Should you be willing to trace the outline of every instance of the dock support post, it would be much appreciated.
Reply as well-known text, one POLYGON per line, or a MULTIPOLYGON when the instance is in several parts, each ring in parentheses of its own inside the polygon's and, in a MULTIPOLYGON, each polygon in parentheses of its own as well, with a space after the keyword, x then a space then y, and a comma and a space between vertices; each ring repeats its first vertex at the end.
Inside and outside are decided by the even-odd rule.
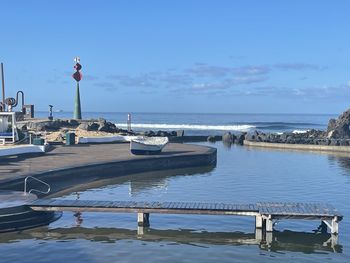
POLYGON ((262 215, 258 215, 255 217, 255 221, 256 229, 262 229, 263 227, 263 219, 262 215))
POLYGON ((143 227, 148 227, 150 226, 149 217, 149 213, 138 213, 137 217, 138 221, 138 226, 143 227))
POLYGON ((273 222, 271 216, 272 215, 268 215, 266 218, 266 232, 273 232, 273 222))
POLYGON ((322 224, 323 223, 329 228, 332 235, 337 235, 339 231, 339 221, 340 221, 338 217, 336 216, 334 217, 333 217, 330 223, 328 221, 324 220, 322 220, 322 224))
POLYGON ((263 230, 260 228, 256 228, 255 231, 255 239, 260 242, 263 240, 263 230))
POLYGON ((271 232, 266 232, 265 235, 266 246, 267 244, 269 248, 270 247, 272 243, 273 239, 273 233, 271 232))
POLYGON ((333 234, 337 235, 339 230, 338 217, 336 216, 332 219, 331 226, 331 234, 333 234))
POLYGON ((140 226, 137 227, 137 232, 138 236, 140 236, 144 235, 144 227, 140 226))

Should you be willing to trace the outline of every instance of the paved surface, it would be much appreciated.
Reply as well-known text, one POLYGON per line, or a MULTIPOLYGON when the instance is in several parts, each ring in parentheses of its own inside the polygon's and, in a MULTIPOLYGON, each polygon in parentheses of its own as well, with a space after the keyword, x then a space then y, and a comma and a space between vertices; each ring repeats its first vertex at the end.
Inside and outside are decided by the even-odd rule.
MULTIPOLYGON (((78 167, 85 168, 101 164, 109 164, 133 161, 146 160, 153 160, 152 164, 157 171, 157 160, 163 160, 163 167, 165 161, 171 159, 180 159, 176 157, 186 157, 187 166, 191 167, 191 156, 212 155, 214 152, 216 161, 216 150, 211 148, 195 145, 171 143, 166 146, 161 154, 157 155, 144 155, 140 156, 132 155, 130 152, 128 143, 121 144, 97 144, 85 145, 63 146, 56 146, 50 151, 42 155, 10 157, 0 159, 0 186, 5 183, 31 175, 35 176, 43 173, 67 170, 78 167)), ((182 159, 182 167, 185 160, 182 159)), ((124 165, 123 170, 128 168, 124 165)), ((151 170, 152 166, 147 169, 151 170)))

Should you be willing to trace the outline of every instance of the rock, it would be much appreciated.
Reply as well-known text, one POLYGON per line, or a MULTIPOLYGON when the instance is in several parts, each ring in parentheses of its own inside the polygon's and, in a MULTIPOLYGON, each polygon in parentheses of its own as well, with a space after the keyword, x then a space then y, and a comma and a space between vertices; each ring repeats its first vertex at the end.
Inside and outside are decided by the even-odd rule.
POLYGON ((78 129, 89 131, 97 131, 99 129, 100 125, 98 123, 92 122, 87 122, 89 123, 84 122, 82 123, 78 126, 78 129))
POLYGON ((229 132, 225 133, 222 137, 222 141, 226 143, 233 143, 233 137, 231 133, 229 132))
POLYGON ((28 129, 36 131, 56 131, 60 129, 60 127, 59 122, 55 121, 46 121, 42 122, 29 122, 27 126, 28 129))
POLYGON ((180 137, 184 136, 184 130, 180 130, 176 131, 176 136, 180 137))
POLYGON ((331 139, 335 138, 339 138, 338 137, 339 132, 336 130, 332 130, 328 132, 327 137, 327 138, 331 138, 331 139))
POLYGON ((330 138, 341 138, 346 139, 350 138, 350 131, 349 127, 350 123, 350 109, 348 109, 348 110, 342 113, 336 120, 332 119, 329 121, 327 129, 327 134, 331 136, 330 138))
POLYGON ((76 128, 87 131, 88 129, 88 123, 84 123, 86 122, 82 123, 76 128))
POLYGON ((68 125, 72 127, 78 127, 80 124, 80 122, 74 119, 70 119, 69 121, 68 119, 68 125))
POLYGON ((349 145, 348 140, 344 139, 340 139, 339 141, 339 145, 342 146, 348 146, 349 145))
POLYGON ((293 133, 284 133, 280 135, 280 139, 284 142, 284 141, 288 141, 286 140, 291 136, 293 136, 293 133))
POLYGON ((235 142, 236 143, 240 145, 243 145, 246 133, 241 133, 243 134, 240 134, 237 138, 235 142))
POLYGON ((216 142, 216 140, 214 136, 208 136, 207 139, 208 142, 216 142))
POLYGON ((146 130, 145 135, 150 137, 155 136, 155 135, 154 131, 150 130, 151 131, 147 131, 146 130))
POLYGON ((329 120, 327 128, 327 133, 331 132, 331 131, 335 130, 336 126, 336 119, 333 119, 333 118, 329 120))
POLYGON ((99 118, 98 121, 100 123, 105 124, 107 121, 103 118, 99 118))
POLYGON ((117 132, 117 128, 114 123, 103 121, 105 122, 99 122, 98 132, 99 131, 107 132, 109 133, 113 133, 117 132))
POLYGON ((245 136, 245 140, 250 141, 255 141, 256 139, 256 135, 253 133, 247 133, 246 138, 245 136))
POLYGON ((293 144, 295 144, 296 143, 294 138, 291 136, 290 136, 286 139, 286 143, 293 144))
POLYGON ((339 146, 340 145, 339 140, 335 139, 331 139, 330 142, 330 144, 328 145, 333 146, 339 146))

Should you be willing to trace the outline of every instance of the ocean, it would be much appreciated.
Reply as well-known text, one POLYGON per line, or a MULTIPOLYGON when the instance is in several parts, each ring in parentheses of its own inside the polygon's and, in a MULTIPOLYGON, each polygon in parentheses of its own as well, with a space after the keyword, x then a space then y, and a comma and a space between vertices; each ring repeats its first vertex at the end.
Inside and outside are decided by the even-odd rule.
MULTIPOLYGON (((326 129, 329 119, 337 117, 335 114, 212 114, 174 113, 131 113, 132 129, 137 130, 185 130, 185 134, 190 135, 220 135, 227 131, 236 133, 241 132, 247 132, 255 130, 266 132, 293 132, 304 131, 312 129, 326 129)), ((127 128, 127 117, 128 113, 100 112, 88 112, 83 114, 83 119, 97 119, 101 117, 116 124, 120 128, 127 128)), ((71 118, 74 114, 70 112, 58 112, 53 114, 55 118, 71 118)), ((44 112, 38 112, 36 116, 45 118, 49 114, 44 112)))
MULTIPOLYGON (((216 166, 153 172, 117 177, 87 185, 84 189, 58 197, 64 199, 76 199, 158 201, 189 201, 246 203, 262 201, 299 202, 326 202, 332 204, 344 215, 336 242, 328 235, 313 232, 321 223, 313 220, 283 220, 276 223, 272 243, 256 240, 254 232, 254 219, 249 217, 181 215, 150 215, 151 227, 141 236, 137 234, 136 214, 85 213, 79 214, 64 212, 62 218, 48 226, 20 232, 0 234, 0 244, 1 262, 136 262, 140 261, 151 262, 348 262, 350 255, 350 208, 349 204, 350 182, 350 156, 346 154, 336 154, 255 148, 236 145, 226 145, 221 142, 212 143, 204 142, 198 144, 218 148, 218 161, 216 166)), ((133 128, 158 130, 169 129, 173 130, 184 129, 187 134, 197 134, 218 135, 228 131, 235 132, 248 131, 256 129, 273 132, 277 132, 326 128, 328 120, 335 115, 234 114, 180 114, 132 113, 133 128)), ((84 117, 89 118, 103 117, 121 126, 126 123, 127 113, 86 113, 84 117)), ((68 113, 54 113, 61 118, 69 117, 68 113)))

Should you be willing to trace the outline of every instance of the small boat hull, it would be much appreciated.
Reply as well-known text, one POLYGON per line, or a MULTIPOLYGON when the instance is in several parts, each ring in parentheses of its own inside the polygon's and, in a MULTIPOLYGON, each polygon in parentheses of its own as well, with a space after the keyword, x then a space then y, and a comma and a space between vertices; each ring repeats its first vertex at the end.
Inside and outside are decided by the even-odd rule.
POLYGON ((161 152, 161 150, 141 150, 131 149, 131 153, 135 155, 153 155, 160 154, 161 152))
POLYGON ((159 143, 153 142, 152 141, 153 138, 149 140, 145 139, 146 140, 131 140, 130 145, 130 150, 132 154, 139 155, 151 155, 160 154, 162 150, 167 143, 168 142, 167 138, 162 140, 161 139, 159 143))

